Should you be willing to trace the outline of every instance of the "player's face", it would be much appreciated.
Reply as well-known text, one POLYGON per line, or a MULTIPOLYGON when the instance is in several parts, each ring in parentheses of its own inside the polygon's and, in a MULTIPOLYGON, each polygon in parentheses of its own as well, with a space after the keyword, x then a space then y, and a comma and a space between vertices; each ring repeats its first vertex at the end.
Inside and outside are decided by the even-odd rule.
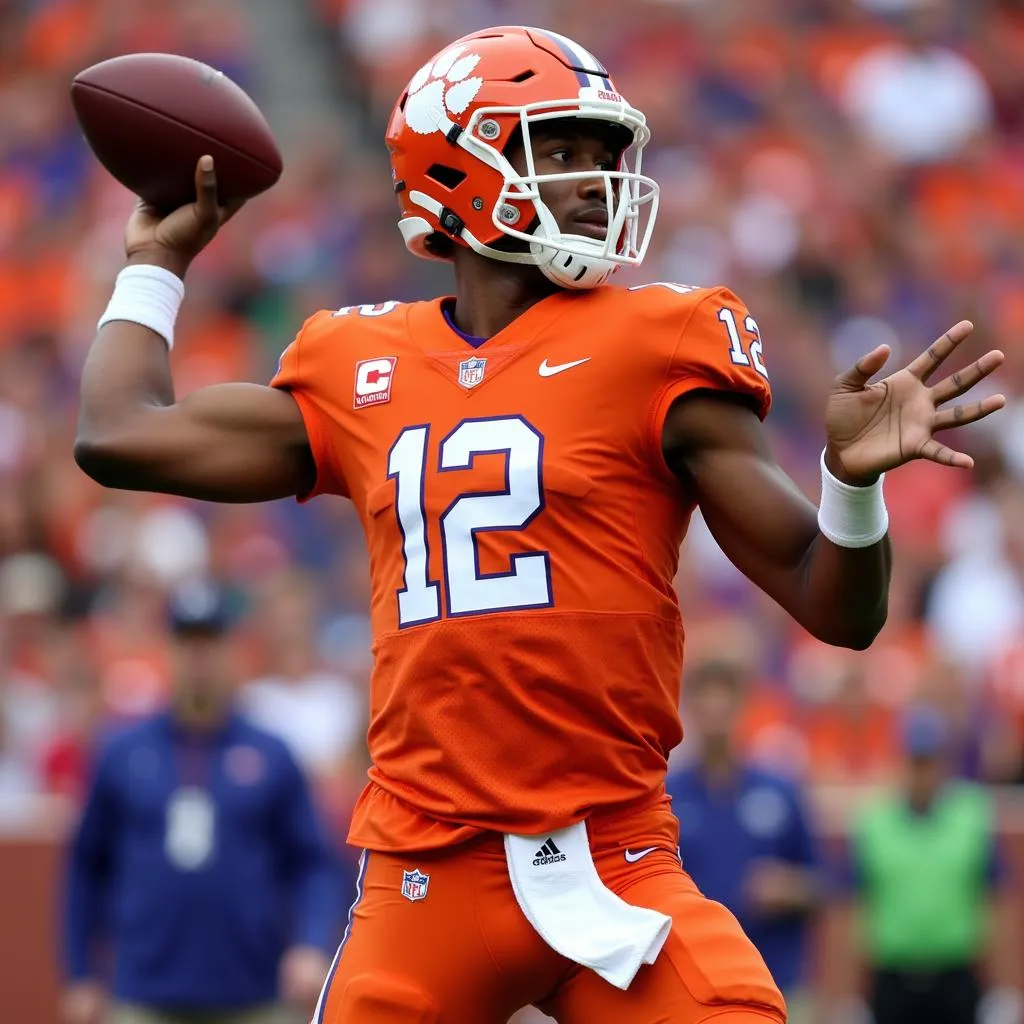
MULTIPOLYGON (((574 172, 595 172, 595 177, 559 182, 545 182, 540 185, 540 194, 562 231, 604 240, 607 234, 608 214, 605 184, 600 172, 616 169, 622 150, 616 126, 567 118, 536 124, 530 129, 535 172, 540 175, 574 172)), ((521 145, 512 145, 506 155, 519 174, 527 174, 525 155, 521 145)))

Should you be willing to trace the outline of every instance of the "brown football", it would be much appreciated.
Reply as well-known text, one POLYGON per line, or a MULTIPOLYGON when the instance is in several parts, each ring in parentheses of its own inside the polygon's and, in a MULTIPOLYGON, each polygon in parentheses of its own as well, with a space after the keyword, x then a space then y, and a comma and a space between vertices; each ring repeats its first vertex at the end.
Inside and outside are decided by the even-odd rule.
POLYGON ((214 157, 220 203, 249 198, 270 188, 282 173, 282 157, 262 112, 245 92, 222 73, 198 61, 173 54, 139 53, 109 59, 81 71, 74 79, 70 91, 74 111, 86 139, 97 158, 118 181, 164 213, 195 200, 194 174, 198 159, 206 153, 214 157))

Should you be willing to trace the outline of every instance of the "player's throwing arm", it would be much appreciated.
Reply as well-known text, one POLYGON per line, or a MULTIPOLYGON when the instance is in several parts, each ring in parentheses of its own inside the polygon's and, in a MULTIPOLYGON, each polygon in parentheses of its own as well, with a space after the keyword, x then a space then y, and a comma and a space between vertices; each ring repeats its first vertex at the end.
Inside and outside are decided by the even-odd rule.
POLYGON ((281 171, 281 159, 266 123, 253 102, 222 74, 195 61, 168 55, 131 55, 91 67, 77 77, 71 94, 86 137, 107 169, 141 197, 125 230, 127 265, 121 273, 84 367, 75 458, 83 470, 106 487, 167 492, 217 501, 259 501, 303 493, 313 486, 315 471, 301 414, 292 397, 280 390, 244 383, 209 386, 176 403, 168 358, 188 266, 248 198, 273 185, 281 171))

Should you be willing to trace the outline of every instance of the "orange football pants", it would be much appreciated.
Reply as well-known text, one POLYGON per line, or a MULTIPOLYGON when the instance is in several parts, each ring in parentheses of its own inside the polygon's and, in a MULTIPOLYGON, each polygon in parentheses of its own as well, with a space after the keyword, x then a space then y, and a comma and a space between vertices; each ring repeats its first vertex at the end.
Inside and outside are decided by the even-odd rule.
POLYGON ((728 909, 705 898, 682 868, 676 855, 677 825, 664 798, 655 804, 629 812, 590 818, 588 831, 595 864, 604 884, 625 901, 670 915, 674 925, 655 964, 642 967, 628 990, 622 991, 548 948, 520 911, 511 888, 501 835, 487 834, 456 846, 420 853, 364 852, 357 900, 350 913, 348 930, 328 976, 313 1024, 504 1024, 517 1009, 532 1003, 562 1024, 774 1024, 785 1021, 785 1004, 763 961, 728 909), (416 900, 402 894, 405 872, 428 876, 407 890, 416 900))

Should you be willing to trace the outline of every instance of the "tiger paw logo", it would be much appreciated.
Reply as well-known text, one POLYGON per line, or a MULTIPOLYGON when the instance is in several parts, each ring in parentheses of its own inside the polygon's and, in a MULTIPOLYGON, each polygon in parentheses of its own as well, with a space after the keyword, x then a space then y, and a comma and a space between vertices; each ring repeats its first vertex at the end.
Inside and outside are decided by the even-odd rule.
POLYGON ((463 113, 473 101, 485 81, 479 76, 469 77, 481 59, 478 54, 463 54, 465 46, 456 46, 443 53, 437 60, 422 67, 410 81, 404 115, 409 127, 418 134, 428 134, 442 129, 438 122, 438 111, 454 116, 463 113))

